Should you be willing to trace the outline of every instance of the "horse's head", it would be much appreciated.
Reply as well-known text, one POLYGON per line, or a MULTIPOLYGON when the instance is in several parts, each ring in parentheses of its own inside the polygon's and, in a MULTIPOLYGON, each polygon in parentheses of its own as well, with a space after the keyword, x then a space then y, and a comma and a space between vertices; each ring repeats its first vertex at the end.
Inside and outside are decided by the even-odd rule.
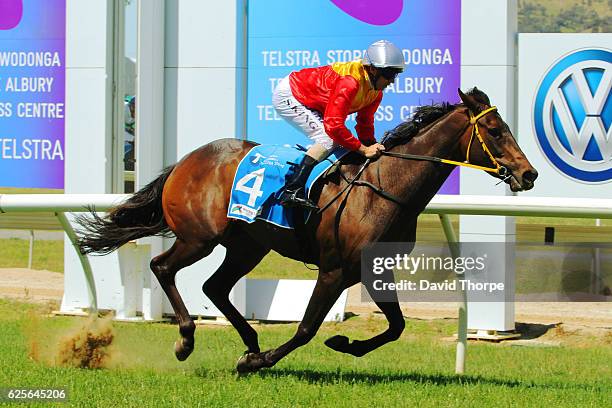
POLYGON ((508 126, 498 113, 496 108, 492 108, 486 94, 475 88, 466 95, 459 89, 459 96, 469 111, 465 112, 470 118, 471 123, 465 136, 462 140, 462 150, 468 162, 479 165, 497 168, 501 171, 492 174, 508 183, 513 192, 532 189, 538 173, 525 156, 518 145, 508 126))

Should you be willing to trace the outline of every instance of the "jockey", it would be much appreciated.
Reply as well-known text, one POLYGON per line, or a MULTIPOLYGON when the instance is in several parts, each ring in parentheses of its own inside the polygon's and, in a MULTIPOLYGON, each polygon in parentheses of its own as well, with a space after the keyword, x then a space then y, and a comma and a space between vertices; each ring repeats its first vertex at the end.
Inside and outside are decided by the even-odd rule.
POLYGON ((312 210, 318 209, 315 203, 304 196, 305 184, 314 166, 329 155, 335 147, 341 146, 351 151, 355 151, 368 158, 377 159, 385 147, 377 142, 374 135, 374 116, 383 96, 382 90, 394 81, 397 75, 404 70, 405 63, 401 50, 387 40, 380 40, 369 46, 363 59, 349 62, 339 62, 331 65, 314 68, 308 68, 293 72, 279 82, 273 94, 273 104, 278 113, 291 124, 312 140, 313 144, 307 151, 301 163, 288 174, 285 188, 279 201, 283 206, 299 206, 312 210), (356 127, 357 139, 345 125, 347 115, 357 112, 356 127))

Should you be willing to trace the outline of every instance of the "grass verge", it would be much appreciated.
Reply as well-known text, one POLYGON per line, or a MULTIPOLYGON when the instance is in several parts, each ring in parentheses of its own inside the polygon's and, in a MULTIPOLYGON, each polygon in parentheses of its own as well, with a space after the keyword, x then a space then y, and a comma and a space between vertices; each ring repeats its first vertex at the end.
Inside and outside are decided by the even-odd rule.
MULTIPOLYGON (((555 242, 609 242, 612 234, 612 220, 602 220, 604 226, 594 227, 594 220, 579 219, 535 218, 524 217, 517 219, 517 242, 543 243, 546 227, 550 226, 555 228, 555 242)), ((285 258, 275 252, 271 252, 247 277, 257 279, 316 279, 316 271, 311 270, 312 266, 307 266, 302 263, 285 258)), ((34 240, 33 268, 59 272, 63 272, 63 241, 54 241, 34 240)), ((27 267, 29 242, 25 240, 15 239, 0 239, 0 267, 27 267)), ((445 238, 437 215, 424 214, 420 217, 417 237, 420 242, 445 242, 445 238)), ((450 216, 456 230, 458 233, 458 216, 450 216)))
MULTIPOLYGON (((468 350, 467 376, 454 376, 454 343, 442 339, 453 334, 457 323, 452 320, 421 321, 408 319, 406 331, 399 340, 360 358, 340 354, 327 349, 322 343, 327 337, 340 333, 359 339, 370 337, 385 329, 386 323, 380 315, 358 316, 339 324, 325 324, 312 342, 291 354, 272 368, 256 374, 240 377, 234 373, 234 363, 245 347, 231 327, 198 327, 196 334, 196 350, 186 362, 180 363, 173 358, 172 345, 178 334, 176 325, 113 323, 115 339, 109 368, 95 370, 61 367, 30 358, 32 341, 38 339, 38 360, 52 351, 56 340, 82 322, 82 318, 57 317, 53 318, 40 317, 35 305, 0 300, 0 367, 0 383, 4 387, 68 387, 71 406, 183 406, 284 407, 331 406, 335 407, 408 406, 428 407, 477 405, 490 406, 610 406, 612 402, 612 373, 609 363, 612 359, 610 339, 595 339, 578 347, 514 347, 481 343, 471 344, 468 350)), ((295 332, 295 324, 256 325, 263 350, 278 346, 295 332)))
MULTIPOLYGON (((64 264, 63 241, 47 240, 35 240, 33 249, 32 269, 41 269, 58 272, 63 272, 64 268, 64 264)), ((27 268, 28 264, 29 240, 10 238, 12 239, 4 239, 0 240, 0 268, 27 268)))

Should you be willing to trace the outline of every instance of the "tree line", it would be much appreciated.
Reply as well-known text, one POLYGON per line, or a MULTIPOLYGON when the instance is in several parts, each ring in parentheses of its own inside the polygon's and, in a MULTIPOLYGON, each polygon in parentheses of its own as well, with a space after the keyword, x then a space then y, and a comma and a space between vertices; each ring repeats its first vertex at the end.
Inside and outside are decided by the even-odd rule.
POLYGON ((519 0, 518 5, 518 24, 519 32, 591 32, 596 33, 600 32, 604 33, 609 32, 612 27, 612 17, 610 13, 612 9, 612 0, 585 0, 563 1, 560 7, 555 8, 551 7, 546 7, 544 3, 552 4, 550 0, 548 2, 540 0, 519 0), (603 13, 598 12, 595 6, 600 10, 605 9, 604 4, 607 3, 607 11, 603 13))

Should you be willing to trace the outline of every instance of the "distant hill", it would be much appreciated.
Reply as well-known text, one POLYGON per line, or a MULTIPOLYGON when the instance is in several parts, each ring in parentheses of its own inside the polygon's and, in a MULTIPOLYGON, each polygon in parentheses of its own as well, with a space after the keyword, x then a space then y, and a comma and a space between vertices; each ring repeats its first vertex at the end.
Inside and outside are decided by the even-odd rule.
POLYGON ((518 32, 581 32, 585 33, 598 32, 611 32, 612 26, 612 0, 518 0, 518 32))

